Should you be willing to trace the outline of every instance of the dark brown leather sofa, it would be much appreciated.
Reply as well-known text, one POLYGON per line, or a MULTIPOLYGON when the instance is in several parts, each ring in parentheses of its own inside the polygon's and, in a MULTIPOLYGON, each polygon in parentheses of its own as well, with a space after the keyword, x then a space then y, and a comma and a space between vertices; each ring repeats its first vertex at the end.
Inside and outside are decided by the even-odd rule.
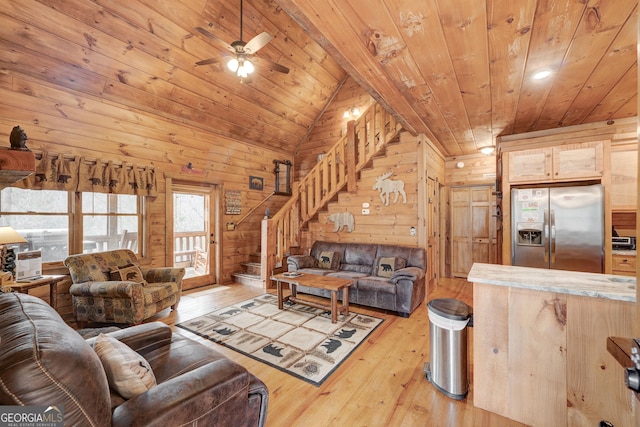
POLYGON ((203 344, 171 332, 168 326, 160 322, 148 323, 116 331, 109 334, 141 354, 150 363, 158 384, 145 392, 126 400, 111 391, 101 361, 91 345, 93 340, 87 340, 65 323, 55 310, 38 298, 24 294, 0 293, 0 405, 46 406, 55 405, 64 409, 64 426, 159 426, 180 425, 219 426, 264 426, 267 411, 268 393, 266 386, 243 367, 203 344))
MULTIPOLYGON (((425 300, 426 292, 425 282, 426 264, 426 254, 423 248, 394 245, 316 241, 312 246, 308 255, 299 255, 291 256, 287 259, 288 271, 353 279, 354 282, 349 291, 349 302, 392 311, 403 317, 407 317, 425 300), (390 273, 382 277, 379 270, 381 261, 390 257, 403 262, 397 269, 389 265, 390 273), (330 265, 324 265, 320 262, 323 254, 335 254, 330 265)), ((329 291, 297 285, 297 291, 324 297, 330 297, 329 291)))

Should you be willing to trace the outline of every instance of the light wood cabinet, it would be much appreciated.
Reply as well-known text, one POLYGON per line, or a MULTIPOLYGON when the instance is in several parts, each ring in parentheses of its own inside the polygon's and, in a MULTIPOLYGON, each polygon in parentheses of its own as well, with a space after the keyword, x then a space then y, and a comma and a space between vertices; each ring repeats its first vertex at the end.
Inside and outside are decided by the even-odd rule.
POLYGON ((474 262, 493 263, 497 262, 496 219, 495 215, 496 209, 496 201, 494 193, 494 186, 485 185, 481 186, 461 187, 452 187, 450 201, 451 205, 452 249, 451 265, 453 277, 466 277, 474 262))
POLYGON ((510 271, 510 265, 472 270, 469 275, 474 287, 473 299, 474 317, 473 374, 474 406, 532 426, 577 427, 598 425, 600 420, 607 420, 616 426, 633 426, 635 398, 623 383, 623 369, 607 351, 606 341, 609 336, 632 337, 635 323, 635 302, 627 300, 636 292, 625 288, 629 285, 619 282, 609 290, 601 289, 603 297, 588 297, 602 279, 597 274, 568 272, 560 270, 540 272, 536 269, 510 271), (501 285, 492 284, 499 276, 501 285), (503 285, 507 281, 513 285, 503 285))
POLYGON ((572 180, 588 178, 600 178, 603 174, 603 141, 595 141, 576 144, 570 144, 553 147, 553 180, 572 180))
POLYGON ((612 274, 617 275, 632 276, 636 276, 636 255, 624 255, 612 254, 612 274))
POLYGON ((610 164, 611 172, 610 202, 612 210, 628 210, 635 211, 637 204, 637 178, 638 156, 637 150, 634 145, 633 149, 616 150, 612 147, 610 164))
POLYGON ((594 178, 601 178, 603 174, 603 141, 579 143, 509 152, 509 183, 530 183, 575 180, 594 178))
POLYGON ((509 173, 508 178, 510 183, 526 183, 544 181, 548 181, 552 179, 552 151, 551 147, 546 147, 527 150, 509 152, 509 173))

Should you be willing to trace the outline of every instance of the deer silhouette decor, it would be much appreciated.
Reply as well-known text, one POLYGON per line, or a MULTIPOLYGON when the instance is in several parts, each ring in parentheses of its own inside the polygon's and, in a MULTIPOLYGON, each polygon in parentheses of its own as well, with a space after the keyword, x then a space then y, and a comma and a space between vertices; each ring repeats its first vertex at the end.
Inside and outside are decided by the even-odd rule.
POLYGON ((397 203, 400 194, 402 196, 404 205, 407 203, 406 194, 404 190, 404 182, 401 180, 393 180, 388 178, 393 175, 393 171, 385 174, 377 178, 373 186, 373 190, 379 190, 380 194, 379 195, 381 199, 385 206, 389 205, 389 198, 390 193, 394 193, 395 197, 393 203, 397 203))

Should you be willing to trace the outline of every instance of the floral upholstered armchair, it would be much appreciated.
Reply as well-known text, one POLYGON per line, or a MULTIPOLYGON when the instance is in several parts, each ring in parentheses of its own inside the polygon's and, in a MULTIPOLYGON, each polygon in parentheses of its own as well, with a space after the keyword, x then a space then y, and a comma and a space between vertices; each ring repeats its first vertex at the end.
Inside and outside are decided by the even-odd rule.
POLYGON ((72 297, 74 317, 79 328, 84 328, 87 321, 107 323, 123 323, 131 325, 139 324, 168 307, 176 310, 181 296, 182 280, 185 274, 185 268, 140 268, 136 255, 129 249, 118 249, 98 253, 71 255, 64 262, 70 273, 73 284, 68 291, 72 297))

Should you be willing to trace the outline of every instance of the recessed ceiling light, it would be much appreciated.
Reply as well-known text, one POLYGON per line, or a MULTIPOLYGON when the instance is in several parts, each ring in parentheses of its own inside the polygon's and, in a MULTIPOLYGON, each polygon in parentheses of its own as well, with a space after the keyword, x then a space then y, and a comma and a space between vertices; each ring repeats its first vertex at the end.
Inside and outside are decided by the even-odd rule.
POLYGON ((533 79, 539 80, 544 79, 550 76, 551 75, 551 71, 549 70, 541 70, 533 75, 533 79))

